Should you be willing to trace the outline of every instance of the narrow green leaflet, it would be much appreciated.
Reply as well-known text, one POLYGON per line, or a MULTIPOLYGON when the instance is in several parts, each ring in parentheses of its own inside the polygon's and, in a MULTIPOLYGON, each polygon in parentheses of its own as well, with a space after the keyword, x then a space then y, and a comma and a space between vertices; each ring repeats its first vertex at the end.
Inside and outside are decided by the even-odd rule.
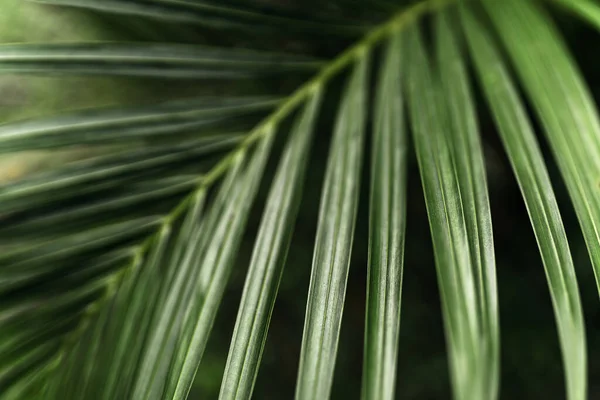
MULTIPOLYGON (((125 398, 132 398, 138 380, 145 374, 150 374, 154 367, 161 364, 161 357, 169 348, 169 334, 178 328, 177 322, 174 318, 177 314, 175 299, 185 302, 189 300, 184 295, 182 279, 192 279, 196 266, 193 259, 188 256, 198 243, 203 221, 202 215, 205 196, 204 190, 200 190, 195 193, 178 233, 169 246, 171 250, 166 256, 157 273, 147 272, 151 274, 137 284, 139 288, 136 296, 139 314, 144 317, 144 336, 142 342, 136 332, 129 332, 128 343, 119 337, 119 350, 116 354, 120 358, 106 363, 112 367, 108 375, 104 399, 125 398), (149 298, 153 298, 151 307, 147 304, 149 298), (173 281, 172 276, 180 277, 179 281, 173 281), (153 292, 148 292, 149 285, 153 285, 153 292)), ((123 333, 123 327, 131 330, 130 318, 126 317, 118 331, 123 333)), ((161 376, 149 375, 150 379, 155 378, 157 384, 165 381, 161 376)))
POLYGON ((227 123, 238 117, 258 113, 264 114, 278 104, 278 99, 256 97, 238 98, 203 98, 169 102, 144 108, 118 109, 100 109, 75 113, 63 116, 0 125, 0 153, 70 146, 95 145, 113 145, 117 144, 138 145, 151 144, 161 138, 166 138, 171 143, 190 134, 195 138, 201 137, 204 131, 213 134, 215 130, 221 131, 227 127, 227 123))
POLYGON ((268 11, 257 9, 260 5, 228 5, 221 1, 191 0, 104 0, 100 1, 88 0, 34 0, 41 3, 85 8, 92 10, 124 15, 155 18, 176 22, 197 24, 207 26, 213 26, 220 29, 234 28, 250 30, 254 33, 259 32, 272 32, 281 33, 280 27, 293 32, 314 33, 336 35, 358 35, 364 31, 364 27, 331 20, 322 20, 296 15, 272 8, 268 11))
POLYGON ((5 252, 0 257, 1 275, 0 292, 39 273, 51 274, 56 272, 59 266, 53 263, 61 261, 70 262, 69 259, 83 253, 101 249, 112 244, 118 244, 142 236, 153 229, 162 222, 163 216, 148 216, 90 229, 86 231, 52 240, 25 245, 19 248, 5 252))
POLYGON ((401 59, 402 49, 402 40, 400 34, 396 34, 388 44, 385 63, 380 73, 375 111, 371 174, 369 256, 365 338, 365 351, 363 369, 362 399, 394 400, 400 321, 400 313, 406 218, 406 170, 407 142, 404 120, 401 59))
POLYGON ((562 223, 559 210, 543 158, 523 104, 499 53, 486 30, 468 12, 463 15, 466 34, 482 85, 525 200, 543 260, 554 307, 564 362, 568 400, 582 400, 587 398, 586 391, 586 344, 584 324, 575 273, 566 235, 562 223))
MULTIPOLYGON (((171 235, 170 225, 163 225, 150 243, 153 249, 146 255, 142 247, 136 247, 134 257, 119 277, 115 277, 115 293, 108 298, 108 304, 103 304, 101 310, 109 315, 96 316, 96 322, 87 333, 88 337, 79 338, 83 345, 76 350, 67 348, 67 354, 73 354, 73 358, 66 358, 64 363, 56 372, 57 383, 52 398, 61 399, 98 398, 109 398, 108 394, 114 392, 115 381, 110 379, 117 373, 119 377, 118 383, 126 385, 130 382, 126 379, 132 367, 130 360, 138 361, 139 353, 139 346, 143 341, 143 334, 148 326, 148 312, 156 295, 158 285, 163 274, 161 265, 165 260, 166 249, 171 235), (89 352, 95 353, 95 357, 84 357, 89 352)), ((124 398, 123 394, 110 398, 124 398)))
POLYGON ((560 36, 542 11, 529 2, 508 0, 502 2, 488 1, 484 3, 500 35, 521 79, 523 85, 541 121, 574 205, 588 248, 594 269, 598 287, 600 291, 600 125, 595 103, 578 69, 567 50, 560 36))
POLYGON ((205 220, 195 234, 198 236, 190 241, 195 245, 186 249, 182 248, 176 250, 184 265, 192 265, 192 269, 188 266, 189 272, 184 270, 169 275, 165 288, 170 289, 162 293, 160 303, 169 308, 170 297, 179 296, 184 305, 178 308, 175 322, 179 330, 174 333, 173 340, 176 340, 177 346, 169 355, 162 368, 169 367, 166 385, 166 390, 171 398, 179 380, 184 359, 191 341, 196 322, 193 318, 198 314, 203 304, 201 294, 202 287, 198 286, 199 277, 202 272, 201 264, 212 239, 210 235, 205 235, 201 233, 208 231, 214 232, 218 227, 222 216, 227 210, 230 199, 239 188, 239 181, 242 174, 246 155, 243 153, 236 156, 226 178, 219 189, 218 195, 212 204, 205 220))
POLYGON ((238 49, 216 48, 190 45, 166 44, 76 43, 78 44, 38 44, 0 45, 0 73, 75 74, 107 75, 187 79, 224 79, 263 76, 302 71, 312 72, 320 66, 320 62, 296 56, 238 49))
POLYGON ((366 118, 369 52, 365 52, 360 55, 345 92, 339 111, 328 162, 322 195, 306 314, 296 394, 297 400, 328 399, 331 391, 345 295, 359 194, 363 147, 366 118))
POLYGON ((560 5, 566 9, 578 15, 590 23, 597 28, 600 28, 600 6, 597 2, 586 0, 551 0, 556 3, 560 5))
MULTIPOLYGON (((471 202, 477 193, 469 185, 469 177, 464 170, 455 167, 455 160, 461 160, 465 165, 468 156, 464 154, 465 149, 452 144, 452 132, 470 113, 464 96, 449 101, 459 102, 461 106, 450 113, 461 113, 460 118, 451 119, 449 125, 446 121, 446 104, 441 104, 438 81, 434 76, 419 32, 415 28, 407 33, 408 40, 407 59, 408 68, 407 81, 408 102, 412 125, 412 129, 431 230, 447 338, 452 383, 455 398, 464 400, 487 399, 494 390, 489 375, 491 361, 488 343, 494 339, 493 333, 481 329, 484 316, 482 312, 484 302, 479 298, 480 286, 477 275, 477 263, 472 261, 471 248, 475 248, 472 254, 477 254, 478 238, 470 236, 464 216, 464 207, 473 206, 469 203, 462 204, 461 188, 471 192, 471 202)), ((473 132, 462 132, 466 136, 473 132)), ((488 251, 480 248, 479 252, 488 251)))
POLYGON ((179 145, 120 152, 73 163, 60 169, 21 180, 13 184, 0 186, 0 215, 46 206, 56 201, 72 198, 109 189, 113 189, 159 178, 163 169, 167 175, 177 174, 179 165, 186 162, 196 163, 203 158, 216 155, 238 143, 238 137, 225 136, 200 140, 194 143, 184 143, 179 145))
MULTIPOLYGON (((61 351, 69 336, 78 331, 97 302, 106 297, 112 281, 112 274, 126 265, 131 258, 131 251, 119 251, 118 253, 108 254, 96 261, 81 262, 69 270, 61 271, 61 275, 52 279, 45 277, 36 282, 7 294, 2 295, 3 308, 0 314, 0 345, 3 356, 2 365, 13 378, 12 383, 17 385, 10 390, 15 396, 27 386, 27 382, 36 380, 39 370, 47 371, 49 366, 58 364, 52 360, 60 359, 63 355, 61 351), (19 364, 30 353, 44 348, 53 343, 54 352, 30 365, 30 370, 17 373, 19 364)), ((3 393, 9 387, 3 386, 3 393)), ((61 264, 53 262, 58 268, 61 264)))
POLYGON ((480 139, 475 104, 472 96, 465 64, 451 25, 450 14, 442 12, 438 16, 436 28, 436 44, 440 77, 448 111, 452 152, 469 243, 472 264, 474 268, 476 291, 480 317, 478 330, 482 340, 480 354, 482 364, 479 371, 482 381, 482 399, 494 399, 498 397, 500 359, 499 358, 499 320, 495 260, 491 215, 483 151, 480 139))
POLYGON ((268 198, 249 269, 233 335, 226 367, 221 386, 220 399, 250 399, 258 371, 279 284, 294 228, 302 193, 304 176, 309 157, 314 125, 321 100, 320 88, 308 102, 305 109, 298 118, 282 158, 268 198))
POLYGON ((112 196, 106 195, 95 201, 79 206, 68 206, 57 211, 40 211, 36 216, 36 213, 24 214, 19 217, 6 218, 0 228, 0 239, 5 244, 15 238, 21 241, 25 240, 38 241, 54 235, 58 232, 72 232, 84 229, 95 223, 105 223, 124 214, 133 213, 136 207, 147 206, 157 202, 164 201, 173 197, 177 199, 192 191, 199 181, 198 177, 192 176, 180 176, 181 180, 169 179, 159 179, 146 185, 140 185, 132 184, 128 192, 124 193, 120 192, 112 196))
POLYGON ((175 267, 166 269, 167 273, 162 278, 162 284, 153 308, 154 312, 148 330, 147 342, 140 363, 139 370, 135 377, 135 385, 131 394, 141 398, 159 398, 163 391, 167 380, 166 376, 174 351, 173 345, 181 333, 185 311, 196 299, 194 295, 194 289, 197 285, 201 264, 201 258, 205 253, 210 237, 206 232, 214 232, 226 204, 228 196, 232 196, 235 189, 234 183, 235 179, 239 179, 243 157, 238 157, 233 167, 220 188, 218 197, 211 206, 207 216, 201 220, 192 215, 186 218, 186 226, 182 231, 171 257, 170 264, 175 267))
MULTIPOLYGON (((208 241, 199 264, 199 273, 197 281, 192 281, 191 291, 193 298, 182 317, 183 330, 177 341, 173 343, 173 356, 166 376, 167 384, 165 388, 166 398, 180 400, 186 399, 190 389, 201 359, 236 256, 253 201, 256 195, 270 151, 275 131, 275 126, 267 126, 261 139, 248 162, 243 174, 236 178, 232 192, 219 216, 215 229, 207 232, 214 232, 208 241)), ((137 388, 141 390, 133 393, 142 393, 147 386, 141 383, 137 388)))
POLYGON ((26 378, 29 373, 35 373, 36 368, 44 363, 49 361, 56 353, 60 344, 60 339, 51 341, 33 349, 18 359, 15 363, 4 369, 0 370, 0 389, 3 393, 14 387, 12 386, 19 384, 25 376, 26 378))

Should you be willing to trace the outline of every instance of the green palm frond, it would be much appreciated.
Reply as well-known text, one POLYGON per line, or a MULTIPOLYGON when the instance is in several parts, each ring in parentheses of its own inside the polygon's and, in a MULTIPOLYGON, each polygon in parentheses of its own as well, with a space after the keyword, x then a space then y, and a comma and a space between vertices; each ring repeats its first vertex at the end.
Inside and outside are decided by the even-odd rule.
POLYGON ((578 217, 598 282, 600 273, 600 118, 585 81, 547 10, 566 11, 600 29, 600 5, 588 0, 463 0, 379 1, 337 0, 286 5, 268 1, 116 0, 44 0, 39 7, 72 7, 116 20, 131 21, 165 37, 164 41, 8 44, 0 46, 0 73, 61 78, 74 75, 164 82, 176 92, 175 82, 216 86, 214 91, 200 91, 196 97, 135 106, 91 109, 0 125, 0 156, 29 151, 76 149, 83 158, 0 185, 0 399, 186 399, 190 394, 220 310, 246 236, 251 236, 252 252, 226 361, 218 398, 239 400, 252 398, 289 249, 294 249, 297 219, 314 194, 303 191, 314 154, 314 138, 331 136, 316 226, 312 263, 295 391, 295 399, 326 399, 332 396, 351 263, 363 186, 369 191, 366 317, 362 369, 362 399, 395 399, 400 331, 402 295, 407 228, 408 174, 412 137, 430 228, 443 316, 453 397, 466 400, 497 399, 501 390, 499 301, 490 199, 480 116, 484 106, 492 117, 522 193, 545 270, 562 353, 567 399, 582 400, 588 397, 585 324, 573 259, 559 206, 535 130, 539 119, 578 217), (177 29, 190 29, 203 43, 185 45, 170 36, 177 29), (260 217, 256 235, 248 227, 255 209, 260 217))

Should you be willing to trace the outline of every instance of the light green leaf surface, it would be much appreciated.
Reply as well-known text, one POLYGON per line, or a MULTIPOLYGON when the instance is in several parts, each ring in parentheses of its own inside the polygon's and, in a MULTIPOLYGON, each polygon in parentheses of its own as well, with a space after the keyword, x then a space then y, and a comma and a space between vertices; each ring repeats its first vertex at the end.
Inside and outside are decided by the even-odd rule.
POLYGON ((600 28, 600 6, 597 2, 593 1, 585 0, 552 0, 552 1, 579 16, 597 28, 600 28))
MULTIPOLYGON (((490 227, 489 216, 485 214, 485 197, 482 193, 485 182, 481 175, 481 164, 470 158, 470 150, 464 141, 470 139, 473 146, 474 125, 472 110, 469 105, 465 82, 461 80, 461 75, 455 59, 451 73, 457 74, 450 83, 445 76, 446 89, 454 97, 440 97, 439 81, 432 71, 420 34, 413 28, 408 36, 407 62, 408 66, 407 83, 408 101, 415 145, 431 230, 450 358, 450 369, 455 399, 483 399, 495 397, 497 377, 493 374, 496 367, 492 344, 497 338, 497 333, 485 317, 495 312, 493 303, 489 303, 490 295, 494 298, 493 289, 483 285, 481 278, 485 267, 486 279, 493 278, 493 262, 490 266, 490 227), (466 222, 464 214, 465 209, 482 212, 466 222), (450 102, 456 103, 455 108, 447 108, 450 102), (453 136, 458 143, 452 143, 453 136), (446 117, 451 117, 448 125, 446 117)), ((440 53, 443 57, 452 56, 452 47, 440 53)), ((439 29, 447 29, 443 22, 439 29)), ((451 40, 446 45, 453 45, 451 40)))
POLYGON ((109 76, 126 76, 181 79, 219 79, 246 78, 303 71, 313 71, 320 66, 320 62, 297 56, 256 51, 234 50, 226 48, 215 48, 191 45, 169 44, 76 43, 78 44, 46 44, 0 45, 0 73, 60 74, 85 74, 109 76))
POLYGON ((296 400, 325 399, 329 398, 335 365, 354 231, 358 200, 366 117, 367 81, 368 75, 369 53, 365 52, 360 57, 349 81, 339 110, 324 183, 320 209, 306 313, 296 392, 296 400))
POLYGON ((402 43, 401 34, 396 34, 390 40, 387 46, 385 64, 380 72, 374 121, 372 147, 369 253, 368 281, 365 336, 365 352, 363 369, 362 399, 393 400, 396 383, 396 371, 398 348, 406 218, 406 171, 407 143, 403 105, 402 80, 402 43))
POLYGON ((451 26, 453 14, 440 12, 436 20, 437 57, 442 87, 449 118, 450 133, 449 137, 466 227, 477 296, 479 319, 479 330, 482 341, 480 351, 481 371, 478 371, 482 386, 480 396, 485 399, 494 399, 498 397, 500 359, 499 316, 494 247, 490 206, 483 150, 480 137, 475 104, 469 82, 466 66, 454 32, 451 26))
POLYGON ((516 70, 541 122, 570 195, 583 232, 593 265, 597 284, 600 291, 600 192, 599 188, 600 166, 600 123, 596 106, 588 89, 574 61, 568 52, 561 38, 544 13, 530 2, 508 0, 504 2, 485 2, 486 7, 496 27, 515 66, 516 70))
POLYGON ((283 155, 266 204, 260 229, 256 240, 229 352, 228 358, 221 386, 220 399, 250 399, 258 371, 279 284, 293 232, 302 194, 304 176, 308 162, 315 121, 321 100, 321 92, 317 90, 302 112, 298 117, 283 155))
POLYGON ((472 14, 467 13, 464 18, 468 41, 477 67, 478 74, 520 187, 529 213, 545 268, 557 322, 566 376, 567 398, 573 400, 587 399, 586 390, 587 374, 585 330, 575 272, 566 234, 563 227, 558 207, 540 149, 523 104, 508 72, 488 32, 474 18, 472 14))
MULTIPOLYGON (((198 279, 193 283, 197 286, 192 289, 194 301, 189 303, 183 319, 183 331, 175 345, 172 362, 167 375, 166 397, 183 400, 187 397, 203 353, 233 265, 248 218, 253 201, 256 195, 271 148, 275 127, 268 127, 262 139, 257 143, 255 152, 249 160, 245 172, 236 177, 232 191, 227 197, 223 210, 218 214, 219 218, 214 230, 208 230, 215 233, 208 240, 199 267, 198 279)), ((146 387, 141 385, 141 389, 146 387)))

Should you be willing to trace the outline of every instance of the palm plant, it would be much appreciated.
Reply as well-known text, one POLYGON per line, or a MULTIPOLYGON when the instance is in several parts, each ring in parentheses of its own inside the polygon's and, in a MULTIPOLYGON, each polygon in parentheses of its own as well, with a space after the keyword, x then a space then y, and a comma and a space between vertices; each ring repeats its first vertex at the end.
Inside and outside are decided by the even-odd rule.
POLYGON ((547 12, 549 8, 569 13, 600 29, 600 5, 590 0, 372 1, 336 0, 284 6, 275 2, 180 0, 43 0, 51 5, 77 7, 152 31, 174 21, 161 37, 177 34, 203 44, 130 42, 1 45, 0 72, 17 74, 96 75, 151 79, 223 81, 236 90, 235 95, 203 96, 131 108, 93 110, 0 126, 0 151, 5 154, 34 150, 86 149, 88 158, 0 186, 1 241, 0 386, 2 399, 186 399, 208 342, 261 181, 268 185, 268 195, 253 250, 221 386, 219 399, 250 399, 259 369, 280 281, 293 236, 317 122, 329 116, 335 119, 321 197, 295 397, 299 399, 327 399, 331 394, 363 168, 370 170, 369 254, 362 395, 364 399, 393 399, 395 391, 406 218, 406 164, 414 142, 434 247, 454 399, 495 399, 499 393, 500 331, 492 224, 474 86, 480 87, 520 187, 543 260, 559 335, 568 400, 584 400, 588 394, 585 328, 572 258, 554 192, 534 129, 536 117, 552 151, 580 223, 597 279, 600 272, 600 119, 586 84, 547 12), (278 76, 301 84, 281 96, 258 95, 248 78, 274 81, 278 76), (344 50, 334 55, 310 54, 325 34, 332 44, 324 47, 344 50), (300 45, 281 54, 282 39, 300 45), (371 165, 363 166, 365 147, 371 148, 371 165), (332 95, 340 78, 344 85, 341 96, 332 95), (270 160, 276 162, 274 177, 267 180, 270 160), (422 36, 432 26, 431 41, 422 36))

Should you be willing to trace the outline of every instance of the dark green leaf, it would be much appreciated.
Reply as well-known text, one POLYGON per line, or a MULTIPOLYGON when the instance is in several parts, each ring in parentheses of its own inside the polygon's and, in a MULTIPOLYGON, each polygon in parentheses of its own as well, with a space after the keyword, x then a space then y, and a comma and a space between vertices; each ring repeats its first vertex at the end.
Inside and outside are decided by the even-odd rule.
POLYGON ((213 26, 220 29, 233 28, 248 29, 254 32, 282 32, 277 28, 285 28, 287 32, 323 33, 345 35, 355 35, 363 32, 365 28, 358 25, 343 24, 330 20, 319 20, 314 18, 300 17, 272 8, 268 12, 249 5, 228 5, 218 1, 194 0, 107 0, 98 1, 88 0, 35 0, 42 3, 78 7, 104 12, 134 16, 148 17, 183 23, 193 23, 206 26, 213 26))
POLYGON ((450 142, 466 227, 476 290, 479 316, 479 333, 483 340, 480 344, 480 363, 477 378, 481 380, 482 392, 476 396, 487 399, 494 399, 498 397, 500 359, 499 322, 495 258, 490 206, 483 150, 479 136, 479 131, 475 104, 472 97, 466 67, 454 33, 450 25, 450 15, 442 12, 438 16, 436 33, 438 62, 442 87, 449 118, 450 142))
POLYGON ((199 46, 171 44, 76 44, 38 44, 0 45, 0 73, 70 74, 85 74, 187 79, 213 79, 246 78, 302 71, 313 71, 320 66, 320 62, 296 56, 237 49, 214 48, 199 46))
POLYGON ((97 145, 112 145, 116 144, 139 145, 150 144, 162 137, 167 137, 171 143, 186 134, 193 133, 196 138, 204 132, 210 132, 237 117, 267 111, 278 103, 278 99, 266 98, 204 98, 170 102, 145 108, 97 110, 86 111, 59 117, 0 125, 0 153, 68 146, 97 145))

